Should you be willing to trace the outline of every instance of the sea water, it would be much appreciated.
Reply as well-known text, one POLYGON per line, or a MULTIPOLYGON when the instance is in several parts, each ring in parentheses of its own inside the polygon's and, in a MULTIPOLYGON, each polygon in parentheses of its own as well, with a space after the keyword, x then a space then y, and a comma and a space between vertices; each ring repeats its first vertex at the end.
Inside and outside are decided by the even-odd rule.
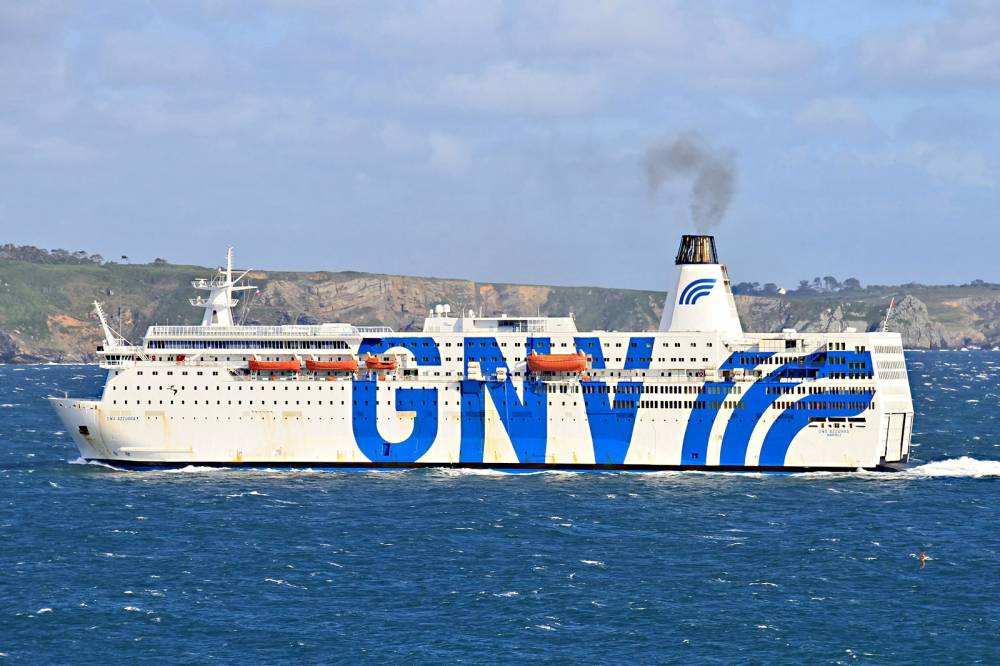
POLYGON ((998 662, 1000 649, 1000 352, 934 352, 907 355, 917 410, 912 455, 921 464, 902 474, 725 475, 696 473, 507 473, 420 470, 381 472, 272 472, 189 468, 166 472, 129 472, 79 463, 74 446, 43 397, 50 394, 98 395, 105 376, 93 366, 0 366, 0 660, 56 663, 139 662, 377 662, 706 663, 998 662))

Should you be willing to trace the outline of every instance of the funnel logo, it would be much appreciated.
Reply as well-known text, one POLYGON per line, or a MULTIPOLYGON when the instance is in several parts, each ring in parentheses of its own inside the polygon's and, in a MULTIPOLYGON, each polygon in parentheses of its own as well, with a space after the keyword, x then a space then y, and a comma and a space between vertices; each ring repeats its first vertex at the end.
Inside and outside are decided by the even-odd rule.
POLYGON ((681 305, 692 305, 696 304, 698 300, 710 293, 717 280, 713 278, 695 280, 687 284, 682 291, 678 303, 681 305))

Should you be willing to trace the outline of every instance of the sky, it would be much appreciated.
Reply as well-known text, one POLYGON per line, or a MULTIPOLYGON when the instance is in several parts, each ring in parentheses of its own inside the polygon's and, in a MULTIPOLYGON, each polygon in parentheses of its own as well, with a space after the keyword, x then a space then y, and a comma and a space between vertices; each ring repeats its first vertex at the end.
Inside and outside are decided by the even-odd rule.
POLYGON ((732 202, 713 232, 732 279, 793 285, 812 276, 856 277, 864 283, 960 283, 979 278, 1000 283, 1000 186, 1000 3, 984 1, 715 2, 529 1, 348 2, 332 0, 105 2, 0 2, 0 241, 150 260, 218 266, 231 244, 242 267, 290 270, 355 270, 510 282, 668 289, 679 235, 692 230, 689 178, 652 189, 642 167, 647 154, 681 136, 692 137, 734 169, 732 202))

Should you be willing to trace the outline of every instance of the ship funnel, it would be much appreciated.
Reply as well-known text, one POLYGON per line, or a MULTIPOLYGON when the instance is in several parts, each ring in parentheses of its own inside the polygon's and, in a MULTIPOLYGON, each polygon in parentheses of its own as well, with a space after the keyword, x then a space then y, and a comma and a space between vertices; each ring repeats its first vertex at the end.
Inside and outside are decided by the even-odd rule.
POLYGON ((729 337, 741 337, 743 333, 726 268, 719 261, 714 237, 706 235, 683 235, 676 257, 678 276, 674 292, 668 295, 660 325, 660 331, 683 332, 717 332, 729 337))
POLYGON ((675 262, 677 265, 692 264, 719 264, 714 237, 702 235, 683 235, 675 262))

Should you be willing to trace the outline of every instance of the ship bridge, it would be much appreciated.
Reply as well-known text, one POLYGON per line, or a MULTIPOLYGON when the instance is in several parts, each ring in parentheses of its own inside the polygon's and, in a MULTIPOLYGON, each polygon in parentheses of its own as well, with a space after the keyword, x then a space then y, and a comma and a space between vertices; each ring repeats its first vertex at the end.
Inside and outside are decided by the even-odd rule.
POLYGON ((476 316, 470 311, 467 316, 452 317, 447 306, 437 306, 425 320, 423 329, 424 333, 495 333, 499 332, 520 333, 577 333, 575 320, 572 315, 564 317, 530 317, 502 314, 494 316, 476 316))

